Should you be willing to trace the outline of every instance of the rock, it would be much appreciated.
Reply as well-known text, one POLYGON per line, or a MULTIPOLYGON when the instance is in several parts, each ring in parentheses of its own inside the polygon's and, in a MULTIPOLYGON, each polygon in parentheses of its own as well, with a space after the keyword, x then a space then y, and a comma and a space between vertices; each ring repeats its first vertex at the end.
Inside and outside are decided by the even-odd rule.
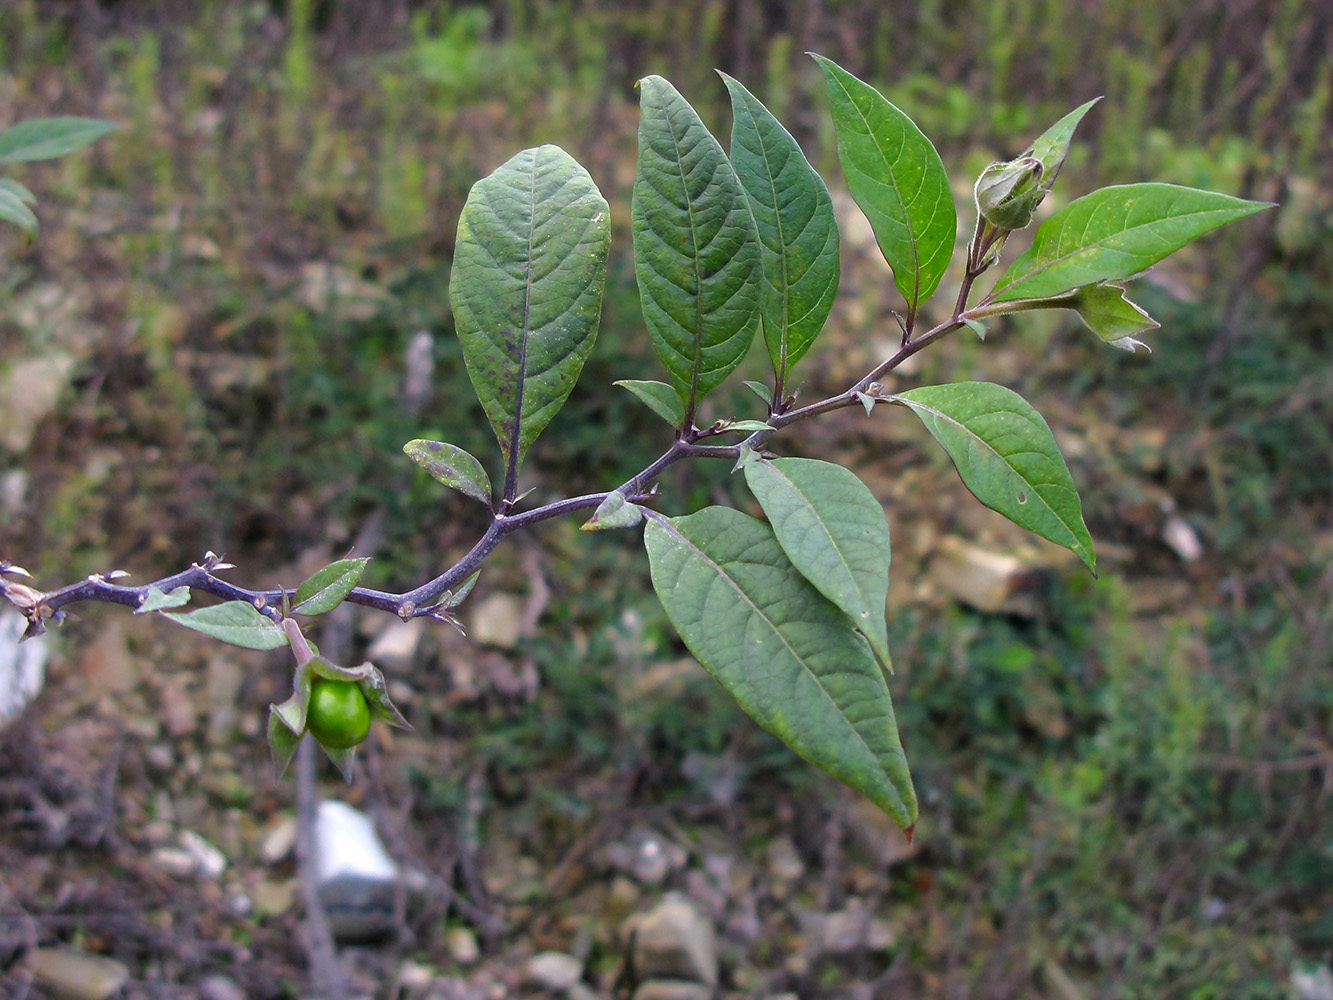
POLYGON ((364 940, 392 931, 394 924, 394 895, 399 876, 398 867, 388 855, 369 816, 339 801, 327 800, 319 804, 315 835, 315 856, 320 899, 324 906, 335 937, 343 941, 364 940))
POLYGON ((716 986, 718 971, 715 931, 710 921, 704 918, 687 898, 679 893, 668 893, 657 905, 627 922, 627 930, 631 937, 632 966, 638 980, 657 978, 681 979, 716 986))
POLYGON ((271 821, 260 842, 258 852, 261 860, 270 865, 279 863, 291 854, 297 838, 297 825, 293 816, 281 815, 271 821))
POLYGON ((6 374, 0 376, 0 400, 5 400, 4 419, 0 421, 0 446, 16 454, 26 451, 38 426, 55 408, 65 388, 75 360, 63 352, 54 352, 49 356, 23 359, 15 362, 6 374))
POLYGON ((219 878, 227 867, 227 860, 222 851, 198 834, 189 830, 181 831, 179 838, 180 845, 194 860, 197 874, 211 880, 219 878))
POLYGON ((801 878, 805 872, 805 866, 791 838, 783 835, 769 842, 766 853, 769 873, 773 880, 785 887, 801 878))
POLYGON ((1195 529, 1183 518, 1177 514, 1171 514, 1162 526, 1162 541, 1185 563, 1195 562, 1203 557, 1204 547, 1195 529))
POLYGON ((1039 610, 1037 603, 1040 581, 1050 569, 1012 555, 991 551, 953 536, 946 536, 940 540, 930 566, 930 577, 957 599, 983 612, 1011 614, 1034 618, 1039 610))
POLYGON ((383 669, 404 672, 409 671, 415 660, 424 631, 425 621, 422 617, 405 622, 398 620, 391 620, 372 642, 367 653, 367 659, 383 669))
POLYGON ((410 996, 418 995, 427 989, 435 978, 435 970, 428 966, 408 960, 404 962, 399 968, 396 979, 397 985, 400 992, 405 991, 410 996))
POLYGON ((184 878, 194 875, 196 870, 196 860, 188 851, 178 847, 161 847, 154 850, 150 855, 150 861, 165 872, 176 877, 184 878))
POLYGON ((124 694, 137 687, 140 677, 137 662, 130 652, 122 624, 113 619, 105 624, 92 644, 87 647, 80 660, 80 672, 86 690, 94 697, 106 694, 124 694))
POLYGON ((479 644, 493 646, 505 649, 513 649, 519 644, 522 621, 522 609, 519 599, 514 595, 503 593, 493 593, 473 606, 468 629, 469 637, 479 644))
POLYGON ((896 942, 896 936, 887 922, 869 913, 860 899, 852 898, 844 910, 811 914, 803 922, 813 950, 818 953, 833 955, 849 955, 865 950, 876 952, 888 951, 896 942))
POLYGON ((475 934, 469 929, 462 927, 452 927, 445 933, 443 941, 446 950, 454 961, 462 965, 471 965, 480 959, 480 949, 475 934))
POLYGON ((30 952, 27 959, 29 967, 36 977, 49 987, 53 994, 72 1000, 104 1000, 119 990, 129 978, 129 970, 119 962, 70 948, 39 948, 30 952))
POLYGON ((608 847, 605 853, 606 859, 613 868, 630 875, 643 885, 660 885, 672 871, 684 866, 688 858, 682 849, 654 831, 646 829, 638 829, 633 831, 623 840, 608 847))
POLYGON ((548 951, 537 955, 528 961, 524 969, 524 978, 526 982, 553 993, 566 991, 581 979, 583 971, 583 963, 573 956, 560 952, 548 951))
POLYGON ((1328 965, 1321 965, 1311 968, 1293 969, 1290 976, 1291 992, 1293 1000, 1333 1000, 1333 972, 1328 965))
POLYGON ((223 974, 211 975, 200 981, 198 988, 200 1000, 247 1000, 247 993, 234 981, 223 974))
POLYGON ((26 503, 29 480, 27 470, 15 469, 0 475, 0 512, 9 517, 13 517, 20 513, 26 503))
POLYGON ((633 994, 632 1000, 712 1000, 713 988, 698 983, 679 980, 657 979, 642 983, 633 994))
POLYGON ((41 691, 45 677, 45 665, 50 651, 49 636, 35 637, 19 645, 19 640, 28 624, 23 616, 8 606, 0 608, 0 729, 18 716, 32 699, 41 691))
POLYGON ((293 878, 285 881, 263 881, 252 889, 251 894, 255 914, 259 917, 270 917, 280 915, 290 909, 295 900, 296 882, 293 878))

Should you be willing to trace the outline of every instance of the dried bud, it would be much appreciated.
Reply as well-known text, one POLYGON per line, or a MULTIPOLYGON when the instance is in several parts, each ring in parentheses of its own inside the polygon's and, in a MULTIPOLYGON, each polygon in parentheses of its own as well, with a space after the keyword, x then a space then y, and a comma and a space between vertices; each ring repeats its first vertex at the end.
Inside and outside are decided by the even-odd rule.
POLYGON ((1007 231, 1022 229, 1030 223, 1035 209, 1045 195, 1047 190, 1041 183, 1044 168, 1039 160, 1029 156, 1010 161, 993 163, 983 171, 977 181, 974 191, 980 215, 996 229, 1007 231))

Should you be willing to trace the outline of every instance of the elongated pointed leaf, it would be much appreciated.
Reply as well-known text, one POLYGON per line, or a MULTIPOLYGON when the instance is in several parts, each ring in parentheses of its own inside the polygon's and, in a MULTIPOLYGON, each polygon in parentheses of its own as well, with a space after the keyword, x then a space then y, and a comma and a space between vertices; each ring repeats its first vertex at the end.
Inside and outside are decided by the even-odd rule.
POLYGON ((133 613, 138 615, 187 605, 192 597, 189 586, 178 587, 165 593, 155 586, 149 586, 145 599, 133 613))
POLYGON ((522 151, 473 186, 461 215, 449 294, 468 372, 510 468, 516 470, 530 444, 547 425, 569 395, 597 336, 610 234, 609 207, 585 169, 562 149, 549 145, 522 151))
POLYGON ((981 502, 1027 530, 1074 551, 1095 573, 1095 558, 1091 537, 1083 521, 1079 497, 1063 458, 1045 419, 1018 394, 1000 385, 983 382, 962 382, 945 385, 920 387, 889 398, 909 406, 950 455, 965 485, 981 502))
POLYGON ((868 644, 844 613, 824 597, 790 563, 769 526, 733 509, 713 507, 680 519, 651 518, 644 532, 654 587, 672 623, 696 658, 758 723, 804 758, 868 797, 905 830, 915 822, 917 806, 884 675, 868 644))
POLYGON ((1071 306, 1078 314, 1086 326, 1099 336, 1108 345, 1133 352, 1135 345, 1141 344, 1136 338, 1139 334, 1161 327, 1145 310, 1126 298, 1126 291, 1121 285, 1108 284, 1089 286, 1079 289, 1072 298, 1071 306))
POLYGON ((895 283, 907 303, 910 315, 934 292, 944 274, 953 251, 957 224, 956 213, 946 173, 937 151, 911 119, 871 87, 823 56, 814 55, 825 76, 838 142, 839 156, 851 194, 870 222, 882 254, 893 271, 895 283))
POLYGON ((838 231, 828 190, 790 133, 741 83, 722 73, 731 97, 733 116, 730 157, 754 215, 761 247, 762 274, 761 309, 765 342, 776 373, 784 380, 794 364, 807 352, 824 325, 835 297, 840 273, 838 231))
POLYGON ((1035 140, 1024 155, 1034 158, 1042 164, 1043 170, 1041 185, 1048 192, 1067 156, 1074 131, 1083 118, 1102 98, 1098 97, 1086 102, 1064 116, 1035 140))
POLYGON ((682 427, 685 420, 685 406, 674 388, 664 383, 650 380, 618 380, 614 384, 630 391, 656 414, 673 427, 682 427))
POLYGON ((19 194, 12 190, 5 188, 0 188, 0 221, 8 222, 18 227, 31 237, 36 235, 38 228, 38 220, 31 208, 19 194))
POLYGON ((49 159, 61 157, 84 147, 118 127, 112 123, 94 119, 74 117, 52 117, 24 121, 0 132, 0 164, 49 159))
POLYGON ((886 610, 890 557, 890 536, 883 509, 868 488, 852 473, 840 465, 809 459, 787 458, 752 462, 745 467, 746 482, 758 500, 782 548, 794 566, 826 597, 846 613, 886 666, 892 665, 887 641, 886 610))
POLYGON ((341 559, 321 568, 297 588, 293 600, 292 612, 313 616, 326 613, 337 607, 360 580, 370 558, 341 559))
POLYGON ((163 616, 183 626, 224 642, 246 648, 260 650, 276 649, 288 645, 287 637, 276 623, 264 616, 247 602, 233 601, 185 613, 162 612, 163 616))
POLYGON ((990 298, 995 301, 1051 297, 1087 285, 1134 276, 1211 230, 1272 206, 1267 203, 1249 201, 1214 192, 1160 183, 1143 183, 1103 188, 1072 202, 1037 226, 1032 247, 1012 262, 998 282, 990 298))
POLYGON ((0 177, 0 192, 7 192, 23 203, 31 206, 36 205, 37 200, 33 192, 24 185, 10 178, 0 177))
POLYGON ((403 446, 404 453, 436 480, 477 500, 489 507, 491 503, 491 484, 485 469, 477 459, 462 449, 448 443, 416 439, 403 446))
POLYGON ((641 97, 638 162, 633 190, 631 223, 635 265, 642 309, 655 350, 691 418, 696 404, 738 365, 751 344, 758 323, 761 275, 758 240, 753 217, 732 165, 687 101, 665 79, 651 75, 640 81, 641 97))

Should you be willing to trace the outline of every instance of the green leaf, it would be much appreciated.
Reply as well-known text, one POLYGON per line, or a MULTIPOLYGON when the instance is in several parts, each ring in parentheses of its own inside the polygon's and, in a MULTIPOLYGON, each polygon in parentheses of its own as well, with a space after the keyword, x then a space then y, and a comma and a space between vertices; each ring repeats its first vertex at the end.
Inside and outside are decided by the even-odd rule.
POLYGON ((1137 335, 1161 327, 1146 311, 1126 298, 1126 290, 1120 285, 1106 284, 1083 287, 1076 292, 1069 307, 1075 310, 1088 328, 1098 335, 1108 345, 1133 352, 1136 346, 1146 346, 1136 339, 1137 335))
POLYGON ((326 613, 336 608, 359 581, 370 558, 341 559, 317 571, 297 588, 293 600, 292 612, 312 616, 326 613))
POLYGON ((94 119, 74 117, 52 117, 24 121, 0 132, 0 164, 57 158, 81 149, 119 126, 112 123, 94 119))
POLYGON ((10 178, 0 178, 0 191, 9 192, 21 202, 34 207, 37 202, 35 195, 24 185, 10 178))
POLYGON ((943 164, 934 147, 912 120, 871 87, 823 56, 814 55, 825 76, 838 143, 839 155, 851 194, 870 222, 882 254, 893 271, 895 283, 907 303, 909 315, 914 317, 918 308, 937 288, 953 253, 957 221, 952 195, 943 164))
POLYGON ((300 744, 302 735, 291 730, 277 710, 278 706, 270 704, 270 712, 267 728, 267 738, 278 777, 283 777, 300 744))
POLYGON ((1037 226, 1032 247, 1012 262, 988 299, 992 301, 1053 297, 1082 286, 1134 276, 1211 230, 1272 206, 1267 203, 1249 201, 1214 192, 1160 183, 1144 183, 1103 188, 1072 202, 1037 226))
POLYGON ((480 570, 476 570, 466 578, 456 591, 448 592, 443 602, 447 608, 455 607, 461 604, 469 595, 479 578, 480 570))
POLYGON ((183 626, 224 642, 250 649, 261 650, 276 649, 288 645, 288 639, 278 624, 263 615, 247 602, 234 601, 199 609, 186 613, 162 612, 163 616, 183 626))
POLYGON ((768 386, 760 382, 749 380, 745 380, 742 384, 757 396, 767 408, 770 404, 772 394, 768 386))
POLYGON ((740 363, 751 343, 758 323, 761 279, 760 250, 753 217, 732 165, 693 109, 669 82, 656 75, 640 80, 641 101, 638 160, 633 190, 631 224, 635 265, 642 309, 655 350, 691 420, 696 405, 740 363))
POLYGON ((737 432, 751 433, 761 431, 772 431, 776 429, 764 420, 749 419, 742 419, 738 420, 732 419, 719 428, 720 433, 737 432))
POLYGON ((404 445, 403 450, 411 459, 434 479, 479 501, 489 508, 491 504, 491 483, 481 463, 469 453, 451 444, 421 439, 416 439, 404 445))
POLYGON ((618 380, 614 384, 630 391, 655 413, 673 427, 683 427, 686 419, 684 404, 674 388, 664 383, 650 380, 618 380))
POLYGON ((185 586, 175 588, 166 594, 156 586, 150 585, 147 591, 144 601, 132 612, 136 615, 178 607, 188 604, 191 598, 190 588, 185 586))
POLYGON ((1083 118, 1102 98, 1098 97, 1083 104, 1064 116, 1035 140, 1023 156, 1033 157, 1042 164, 1043 170, 1041 185, 1048 192, 1067 156, 1074 131, 1083 118))
POLYGON ((643 513, 641 508, 629 502, 623 493, 617 490, 610 493, 596 509, 592 517, 580 527, 584 531, 592 531, 633 527, 643 521, 643 513))
POLYGON ((733 115, 730 158, 753 213, 761 246, 762 283, 760 301, 765 342, 776 373, 784 382, 793 365, 806 353, 825 324, 837 290, 840 272, 838 230, 828 190, 790 133, 741 83, 724 73, 720 73, 730 93, 733 115))
POLYGON ((981 321, 974 318, 963 317, 962 322, 977 335, 980 340, 984 341, 986 337, 986 327, 981 321))
POLYGON ((571 391, 597 336, 610 234, 609 207, 585 169, 561 148, 549 145, 523 150, 473 186, 460 218, 450 289, 451 302, 469 376, 498 439, 508 467, 505 486, 508 492, 527 448, 553 418, 571 391))
POLYGON ((917 817, 917 805, 884 674, 865 639, 853 627, 847 616, 818 592, 789 562, 769 525, 729 508, 713 507, 679 519, 651 518, 644 532, 653 585, 671 621, 701 665, 722 684, 748 714, 804 758, 865 795, 903 828, 910 828, 917 817))
POLYGON ((982 503, 1026 529, 1073 551, 1095 572, 1093 544, 1082 517, 1079 496, 1046 420, 1018 394, 1000 385, 983 382, 962 382, 944 385, 920 387, 888 398, 910 407, 950 455, 965 485, 982 503))
POLYGON ((36 235, 38 228, 38 222, 37 218, 29 206, 21 196, 11 189, 0 187, 0 221, 8 222, 16 226, 32 237, 36 235))
POLYGON ((890 558, 890 536, 883 509, 868 488, 847 468, 818 460, 787 458, 752 462, 745 469, 747 483, 758 500, 782 548, 792 563, 822 594, 840 608, 867 639, 885 666, 892 668, 887 639, 886 612, 890 558))

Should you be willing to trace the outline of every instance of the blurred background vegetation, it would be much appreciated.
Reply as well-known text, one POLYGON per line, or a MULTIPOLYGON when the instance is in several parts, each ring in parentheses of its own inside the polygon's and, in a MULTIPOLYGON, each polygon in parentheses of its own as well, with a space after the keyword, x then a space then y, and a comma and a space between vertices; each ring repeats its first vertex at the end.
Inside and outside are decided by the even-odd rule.
MULTIPOLYGON (((939 997, 1285 997, 1333 957, 1333 214, 1333 5, 1295 0, 913 0, 588 0, 440 2, 14 0, 0 7, 0 113, 5 123, 51 113, 102 116, 125 126, 88 153, 21 172, 44 204, 38 241, 0 236, 0 405, 14 416, 0 433, 0 550, 49 586, 120 566, 150 580, 216 549, 250 582, 287 581, 347 548, 372 513, 384 524, 369 583, 401 589, 434 574, 480 533, 480 514, 415 473, 399 449, 412 437, 444 438, 494 463, 495 449, 461 363, 446 295, 454 226, 470 184, 524 146, 557 142, 585 163, 611 203, 615 233, 601 337, 573 398, 531 456, 530 484, 541 498, 615 485, 663 448, 666 434, 613 379, 657 377, 636 303, 628 229, 640 76, 667 75, 724 139, 731 126, 716 66, 743 80, 792 130, 835 192, 843 187, 812 49, 874 82, 934 140, 955 180, 963 238, 971 231, 970 179, 1086 98, 1106 95, 1081 128, 1055 201, 1106 183, 1162 179, 1281 204, 1158 269, 1136 296, 1162 324, 1150 357, 1109 351, 1060 316, 1009 324, 981 344, 960 337, 921 357, 912 382, 988 377, 1019 389, 1049 420, 1070 461, 1101 556, 1098 579, 1021 539, 964 493, 942 455, 897 413, 845 414, 797 430, 783 447, 848 460, 885 502, 895 543, 891 621, 897 712, 924 806, 916 849, 750 724, 685 656, 653 600, 635 537, 579 536, 576 523, 551 523, 495 555, 472 602, 510 596, 533 626, 481 648, 430 633, 395 678, 418 733, 382 755, 380 783, 432 860, 468 841, 460 810, 482 829, 491 894, 524 918, 492 955, 583 935, 590 963, 612 967, 618 944, 586 856, 637 822, 668 830, 696 861, 723 854, 755 877, 722 887, 722 914, 757 906, 758 929, 724 933, 724 985, 738 994, 939 997), (803 951, 800 912, 844 910, 855 899, 889 923, 893 946, 832 961, 803 951), (948 586, 950 564, 986 557, 1017 567, 992 605, 948 586), (424 409, 402 406, 405 352, 419 333, 429 334, 435 375, 424 409), (805 872, 785 897, 767 881, 768 844, 790 840, 805 872)), ((67 626, 41 731, 83 712, 108 720, 129 757, 165 743, 172 767, 121 767, 122 818, 157 816, 163 787, 206 836, 235 821, 251 833, 288 804, 249 722, 232 732, 159 720, 178 688, 207 720, 206 645, 101 607, 67 626), (134 684, 102 690, 89 654, 114 622, 139 669, 134 684), (191 763, 244 781, 183 788, 191 763)), ((805 370, 807 398, 848 385, 893 342, 891 281, 850 209, 840 304, 805 370)), ((10 896, 47 915, 46 940, 90 933, 121 958, 148 961, 155 938, 97 931, 109 901, 58 891, 97 856, 51 851, 10 896)), ((296 962, 283 914, 201 930, 199 915, 157 898, 132 908, 279 963, 296 962)), ((682 468, 665 485, 665 510, 737 493, 722 468, 682 468)), ((285 665, 253 658, 239 703, 256 720, 289 682, 285 665)), ((441 909, 426 907, 397 953, 439 962, 441 909)), ((215 962, 211 952, 159 975, 185 983, 215 962)), ((717 412, 750 416, 743 395, 721 395, 717 412)), ((6 851, 42 853, 20 837, 6 851)))

